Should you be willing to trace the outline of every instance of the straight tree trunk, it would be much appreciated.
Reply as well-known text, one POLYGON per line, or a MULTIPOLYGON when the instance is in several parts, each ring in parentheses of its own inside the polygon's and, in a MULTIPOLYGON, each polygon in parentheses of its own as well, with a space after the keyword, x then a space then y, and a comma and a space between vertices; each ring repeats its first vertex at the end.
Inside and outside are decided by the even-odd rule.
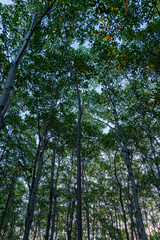
MULTIPOLYGON (((115 206, 115 203, 114 203, 115 220, 116 220, 116 232, 117 232, 118 240, 124 240, 122 239, 121 233, 119 229, 121 229, 121 227, 118 221, 118 216, 117 216, 117 207, 115 206)), ((115 198, 114 198, 115 199, 115 198)), ((115 200, 114 201, 115 201, 115 200)))
POLYGON ((11 200, 12 199, 12 195, 14 191, 16 184, 17 173, 18 167, 14 170, 14 174, 13 175, 11 184, 9 193, 7 199, 4 210, 1 217, 0 228, 0 235, 1 237, 1 232, 3 228, 3 226, 7 213, 8 208, 11 200))
POLYGON ((50 240, 53 240, 55 229, 55 218, 56 214, 57 198, 57 189, 59 174, 59 172, 61 157, 59 153, 58 159, 58 163, 57 174, 56 179, 55 186, 53 194, 54 198, 54 203, 52 217, 52 224, 51 231, 50 240))
POLYGON ((89 211, 88 196, 88 190, 87 177, 85 172, 85 180, 86 194, 86 201, 85 199, 86 207, 86 211, 87 225, 87 232, 88 240, 90 240, 90 226, 89 215, 89 211))
POLYGON ((92 230, 92 237, 94 240, 95 234, 95 219, 96 221, 94 212, 95 208, 95 205, 93 208, 93 212, 92 219, 93 217, 92 230))
POLYGON ((126 214, 124 207, 122 193, 122 187, 121 183, 120 183, 117 175, 116 162, 115 163, 116 159, 115 160, 116 156, 115 155, 114 162, 115 177, 119 187, 119 193, 120 197, 119 195, 120 201, 120 202, 123 214, 124 221, 125 227, 126 239, 129 240, 129 235, 127 227, 127 223, 126 214))
POLYGON ((55 140, 53 143, 53 149, 52 164, 51 176, 50 187, 50 194, 49 209, 47 223, 46 231, 45 240, 48 240, 49 238, 49 234, 50 226, 52 211, 53 200, 54 188, 54 176, 55 160, 55 140))
POLYGON ((88 240, 90 240, 90 226, 89 215, 89 211, 88 196, 88 185, 87 181, 86 168, 86 157, 84 153, 83 168, 82 174, 83 176, 83 184, 85 187, 85 198, 86 212, 87 228, 87 234, 88 240))
POLYGON ((78 236, 78 240, 82 240, 82 201, 81 197, 82 193, 81 186, 81 149, 81 122, 83 113, 82 112, 81 100, 79 88, 76 77, 73 71, 73 69, 70 62, 69 55, 68 56, 68 64, 70 68, 71 75, 73 79, 77 93, 78 107, 79 112, 78 116, 77 127, 77 220, 78 236))
POLYGON ((76 199, 72 200, 70 208, 69 217, 68 215, 69 220, 68 218, 67 234, 68 240, 71 240, 72 238, 71 234, 72 232, 73 219, 74 215, 75 204, 75 200, 76 199))
MULTIPOLYGON (((131 197, 130 196, 129 189, 128 189, 127 189, 128 201, 127 206, 128 204, 128 209, 130 217, 130 222, 131 220, 130 226, 131 236, 131 240, 134 240, 134 227, 135 223, 134 225, 133 212, 133 206, 134 208, 131 197)), ((129 186, 129 182, 128 182, 128 184, 129 186)), ((130 187, 128 186, 128 188, 130 187)))
POLYGON ((15 222, 15 217, 13 214, 12 219, 12 220, 9 232, 8 240, 12 240, 14 238, 12 237, 15 230, 15 224, 16 220, 15 222))
POLYGON ((118 116, 114 99, 114 95, 113 94, 111 95, 109 91, 110 98, 113 108, 113 113, 116 127, 119 132, 121 136, 121 141, 120 140, 117 135, 116 135, 118 143, 122 151, 124 161, 128 170, 128 175, 130 178, 131 183, 132 187, 132 190, 134 201, 136 212, 140 234, 140 239, 145 240, 147 240, 147 237, 145 231, 142 215, 140 206, 139 202, 138 193, 134 177, 134 175, 131 164, 131 155, 130 151, 127 146, 126 140, 123 132, 122 127, 119 122, 118 117, 118 116), (122 143, 120 142, 122 141, 122 143))
POLYGON ((77 92, 78 105, 79 113, 77 125, 77 218, 78 236, 78 240, 82 240, 82 214, 81 191, 81 127, 82 111, 80 95, 79 88, 75 77, 75 85, 77 92))
POLYGON ((33 240, 36 240, 38 227, 38 221, 36 221, 36 224, 34 232, 33 240))
POLYGON ((73 154, 72 152, 71 163, 71 170, 69 178, 68 189, 69 199, 69 203, 67 217, 67 234, 68 240, 71 240, 72 227, 73 223, 73 219, 75 204, 75 197, 72 201, 71 185, 72 179, 73 161, 73 154))
POLYGON ((25 229, 24 233, 23 240, 27 240, 29 239, 29 235, 31 226, 33 220, 35 205, 36 197, 39 183, 41 175, 43 164, 43 158, 47 142, 47 136, 49 124, 49 120, 47 120, 45 124, 44 134, 43 135, 42 150, 40 156, 38 164, 38 168, 37 173, 35 172, 33 176, 32 186, 31 186, 29 198, 28 207, 25 222, 25 229))
MULTIPOLYGON (((153 161, 156 167, 158 175, 158 182, 157 186, 156 186, 160 197, 160 167, 158 161, 159 153, 156 154, 156 151, 154 145, 154 140, 152 132, 150 127, 152 119, 150 115, 150 119, 148 122, 148 118, 146 121, 146 111, 143 103, 141 99, 141 95, 138 93, 136 84, 136 80, 132 80, 134 81, 130 81, 133 88, 134 94, 137 100, 138 110, 138 111, 141 115, 141 118, 143 125, 145 128, 148 138, 150 142, 151 149, 153 156, 153 161)), ((155 174, 154 175, 155 181, 157 182, 155 174)), ((157 140, 158 145, 160 146, 158 142, 157 140)))
POLYGON ((28 205, 26 217, 25 222, 25 229, 24 233, 23 240, 28 240, 29 238, 30 229, 31 227, 34 215, 35 204, 36 200, 37 192, 43 166, 43 159, 46 147, 48 140, 47 138, 50 121, 55 107, 54 92, 54 82, 53 84, 53 88, 52 97, 51 108, 50 113, 47 119, 46 119, 43 133, 42 137, 40 140, 42 139, 42 145, 41 143, 42 149, 40 153, 40 142, 39 144, 36 156, 34 170, 32 179, 32 185, 30 189, 30 192, 28 205), (38 161, 38 169, 36 173, 36 165, 38 161))

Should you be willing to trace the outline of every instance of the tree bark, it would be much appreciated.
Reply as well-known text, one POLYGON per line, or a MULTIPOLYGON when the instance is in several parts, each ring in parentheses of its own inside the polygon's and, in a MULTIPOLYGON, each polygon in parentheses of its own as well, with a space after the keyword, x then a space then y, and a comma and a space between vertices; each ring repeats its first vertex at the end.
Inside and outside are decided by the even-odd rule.
POLYGON ((10 189, 8 196, 7 201, 5 205, 5 207, 1 217, 0 228, 0 235, 1 237, 1 233, 5 219, 9 205, 10 202, 12 197, 12 194, 14 191, 16 183, 17 173, 18 167, 14 170, 14 174, 13 175, 11 184, 10 189))
POLYGON ((53 142, 53 150, 52 165, 51 175, 50 186, 50 194, 49 209, 48 216, 47 225, 45 237, 45 240, 48 240, 49 238, 50 223, 51 221, 52 208, 53 202, 54 186, 54 176, 55 160, 55 142, 53 142))
POLYGON ((54 90, 54 82, 53 84, 52 99, 50 113, 47 119, 46 118, 43 134, 39 144, 36 156, 34 170, 32 179, 32 185, 30 189, 30 192, 28 206, 25 222, 25 229, 24 233, 23 240, 28 240, 31 226, 33 220, 35 205, 37 192, 40 179, 43 166, 43 158, 46 147, 48 140, 47 138, 50 121, 53 114, 53 111, 55 107, 54 90), (36 173, 36 165, 38 161, 38 169, 36 173), (42 147, 41 153, 40 150, 40 142, 42 147), (42 144, 41 142, 42 140, 42 144))
POLYGON ((61 157, 59 153, 58 159, 58 163, 57 174, 56 179, 55 186, 53 194, 54 198, 54 203, 52 217, 52 224, 51 231, 50 240, 53 240, 55 229, 55 218, 56 214, 57 198, 57 189, 59 174, 59 170, 61 158, 61 157))
POLYGON ((128 170, 128 175, 130 178, 131 183, 132 187, 132 190, 134 201, 136 212, 140 234, 140 239, 145 240, 147 240, 147 237, 145 231, 142 215, 140 206, 139 202, 138 193, 135 181, 134 175, 131 164, 131 153, 127 146, 126 140, 124 135, 122 127, 119 122, 117 113, 116 106, 114 99, 114 94, 111 95, 109 91, 110 98, 113 108, 113 113, 115 121, 116 128, 119 132, 121 136, 121 141, 120 140, 116 134, 117 140, 117 141, 122 151, 124 161, 128 170), (122 144, 121 142, 122 141, 122 144))
POLYGON ((124 221, 125 227, 126 239, 129 240, 129 235, 127 225, 126 213, 124 207, 122 193, 122 186, 120 182, 119 181, 117 174, 116 163, 116 158, 115 160, 116 156, 115 154, 114 163, 114 167, 116 180, 118 184, 119 188, 119 193, 120 197, 119 195, 120 201, 120 202, 123 214, 124 221))
POLYGON ((81 127, 82 111, 80 95, 79 88, 75 77, 75 85, 77 92, 78 105, 79 113, 77 125, 77 218, 78 236, 78 240, 82 240, 82 208, 81 197, 82 193, 81 188, 81 127))
POLYGON ((10 69, 5 85, 5 86, 2 92, 0 99, 0 115, 2 118, 5 114, 7 110, 5 107, 6 107, 11 93, 12 90, 13 92, 14 87, 13 80, 14 82, 15 75, 19 64, 24 54, 25 50, 27 47, 29 41, 33 33, 35 22, 36 17, 37 13, 36 12, 33 16, 30 28, 26 35, 25 35, 23 43, 19 51, 13 64, 10 69))
POLYGON ((71 240, 72 227, 73 223, 73 219, 75 204, 75 196, 73 200, 72 198, 71 185, 72 179, 73 163, 73 154, 72 152, 71 163, 71 170, 69 178, 68 189, 69 199, 69 203, 67 217, 67 234, 68 240, 71 240))
POLYGON ((68 240, 71 240, 72 238, 71 234, 72 232, 73 219, 75 206, 75 199, 73 199, 71 203, 70 210, 68 218, 70 219, 68 219, 67 228, 67 234, 68 240))
POLYGON ((41 16, 38 22, 36 23, 35 24, 36 18, 36 17, 38 13, 36 13, 33 15, 31 25, 27 33, 24 38, 23 43, 16 57, 14 62, 11 67, 9 71, 7 79, 5 83, 5 86, 0 97, 0 130, 2 129, 3 125, 3 118, 8 110, 13 100, 13 98, 10 102, 9 100, 12 90, 14 93, 14 80, 16 73, 17 69, 27 47, 30 39, 32 36, 34 31, 38 25, 42 20, 47 13, 48 15, 48 13, 53 6, 56 1, 53 1, 53 2, 41 16))
POLYGON ((86 157, 84 152, 83 167, 82 175, 83 179, 83 184, 85 187, 85 199, 86 211, 87 227, 87 234, 88 240, 90 240, 90 226, 89 215, 89 211, 88 196, 88 185, 87 181, 88 181, 86 173, 86 157))

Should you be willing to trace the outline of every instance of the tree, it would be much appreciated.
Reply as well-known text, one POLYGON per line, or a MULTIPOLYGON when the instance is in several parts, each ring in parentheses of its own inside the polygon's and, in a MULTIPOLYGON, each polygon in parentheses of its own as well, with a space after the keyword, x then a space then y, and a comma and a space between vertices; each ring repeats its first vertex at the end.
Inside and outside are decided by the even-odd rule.
POLYGON ((15 0, 12 5, 0 5, 1 10, 0 17, 1 24, 0 43, 0 70, 1 92, 6 100, 6 104, 2 110, 0 141, 0 222, 2 239, 87 239, 158 239, 159 235, 159 205, 160 201, 159 174, 160 155, 159 150, 159 39, 159 1, 145 1, 96 1, 70 1, 66 0, 48 1, 21 1, 15 0), (11 73, 7 93, 3 95, 9 69, 11 73), (29 32, 27 27, 33 22, 29 32), (27 32, 29 37, 24 41, 27 32), (14 81, 14 90, 11 86, 14 81), (17 62, 12 61, 17 58, 17 62))

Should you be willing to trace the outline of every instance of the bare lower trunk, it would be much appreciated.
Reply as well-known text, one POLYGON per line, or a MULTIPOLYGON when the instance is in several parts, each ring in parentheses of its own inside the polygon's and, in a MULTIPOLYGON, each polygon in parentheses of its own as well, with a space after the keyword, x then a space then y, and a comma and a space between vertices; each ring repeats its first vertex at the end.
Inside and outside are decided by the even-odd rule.
MULTIPOLYGON (((117 111, 115 102, 114 98, 114 94, 111 95, 110 91, 109 91, 111 103, 112 103, 113 110, 113 114, 115 121, 116 131, 118 131, 120 134, 120 138, 118 137, 117 132, 116 133, 116 135, 117 141, 121 149, 123 156, 124 161, 126 166, 128 170, 128 175, 130 179, 131 183, 133 196, 134 200, 135 207, 138 223, 139 230, 140 234, 140 239, 145 240, 147 240, 147 237, 145 231, 142 215, 140 206, 139 202, 138 193, 135 181, 134 174, 132 168, 131 160, 132 158, 132 154, 128 148, 127 145, 126 138, 125 138, 121 124, 119 123, 117 111)), ((113 88, 110 85, 111 89, 113 88)))
POLYGON ((40 155, 40 159, 39 160, 37 173, 34 172, 33 178, 32 185, 30 189, 30 194, 29 199, 27 212, 25 222, 25 230, 23 240, 27 240, 29 239, 29 235, 31 226, 33 220, 35 205, 37 192, 40 179, 43 165, 43 157, 45 150, 47 142, 47 136, 49 124, 49 120, 47 121, 46 122, 43 137, 42 150, 40 155), (36 173, 36 177, 35 175, 36 173))
POLYGON ((72 239, 71 235, 72 231, 73 220, 75 205, 75 198, 71 203, 70 211, 69 216, 68 222, 67 233, 68 240, 71 240, 72 239))
POLYGON ((85 175, 85 179, 86 193, 86 201, 85 199, 86 207, 86 211, 87 225, 87 232, 88 240, 90 240, 90 226, 89 215, 89 211, 88 196, 88 189, 87 178, 85 175))
MULTIPOLYGON (((50 114, 49 115, 45 122, 44 130, 41 138, 39 135, 40 139, 38 140, 40 141, 37 152, 34 169, 33 174, 32 187, 31 185, 27 212, 25 222, 25 229, 24 233, 23 240, 28 240, 29 238, 30 229, 32 224, 34 213, 36 198, 38 187, 41 176, 41 174, 43 166, 43 159, 47 143, 48 139, 47 140, 48 131, 50 123, 51 118, 55 107, 54 90, 54 82, 53 85, 52 98, 50 114), (37 164, 38 162, 38 169, 36 173, 37 164), (42 148, 41 153, 40 150, 40 145, 42 148), (41 140, 42 138, 42 142, 41 144, 41 140)), ((39 122, 39 119, 38 120, 39 122)))
POLYGON ((48 240, 49 238, 50 223, 51 221, 52 208, 53 202, 54 186, 54 176, 55 160, 55 142, 53 142, 53 150, 52 165, 51 175, 50 190, 50 198, 49 209, 47 222, 47 226, 46 231, 45 240, 48 240))
POLYGON ((129 157, 129 151, 126 149, 124 149, 123 155, 128 169, 128 173, 130 178, 132 189, 133 196, 135 207, 137 217, 138 225, 140 233, 140 238, 143 240, 147 240, 147 236, 146 235, 142 217, 141 210, 139 202, 138 193, 135 181, 134 176, 132 169, 131 164, 129 157))
POLYGON ((124 221, 125 227, 126 239, 129 240, 129 235, 127 226, 126 213, 124 207, 122 193, 122 188, 121 183, 120 183, 117 175, 116 164, 115 160, 114 158, 114 162, 115 174, 116 180, 118 184, 119 188, 119 192, 120 196, 119 195, 120 199, 120 202, 123 214, 124 221))
POLYGON ((79 113, 77 127, 77 218, 78 236, 78 240, 82 240, 82 213, 81 192, 81 123, 82 113, 81 102, 79 90, 78 85, 75 78, 75 84, 77 92, 78 105, 79 113))
POLYGON ((10 191, 8 195, 7 202, 6 202, 4 210, 1 217, 0 228, 0 235, 1 237, 1 233, 5 219, 7 212, 12 196, 13 193, 15 188, 16 183, 17 171, 16 169, 13 175, 11 184, 10 191))
POLYGON ((71 170, 69 180, 68 186, 69 202, 67 217, 67 234, 68 240, 71 240, 71 236, 72 230, 73 220, 75 205, 75 196, 73 200, 72 198, 71 185, 72 179, 73 163, 73 154, 72 152, 71 163, 71 170))
POLYGON ((87 180, 88 182, 86 172, 86 158, 84 153, 83 168, 82 174, 83 178, 83 183, 85 190, 85 202, 86 212, 87 228, 87 234, 88 240, 90 240, 90 226, 89 215, 89 211, 88 196, 88 185, 87 180))
POLYGON ((58 158, 58 162, 57 175, 55 184, 54 193, 53 192, 54 198, 54 203, 52 217, 52 224, 51 231, 50 240, 53 240, 55 229, 55 219, 56 213, 57 199, 57 189, 59 174, 59 170, 61 157, 59 154, 58 158))

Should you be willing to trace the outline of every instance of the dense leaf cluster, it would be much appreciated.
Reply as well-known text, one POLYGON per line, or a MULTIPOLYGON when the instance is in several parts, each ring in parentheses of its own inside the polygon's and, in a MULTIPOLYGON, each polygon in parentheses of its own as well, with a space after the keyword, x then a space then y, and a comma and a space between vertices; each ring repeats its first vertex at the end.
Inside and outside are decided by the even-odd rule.
POLYGON ((136 1, 95 0, 91 1, 75 0, 40 1, 30 0, 23 1, 15 0, 9 5, 0 5, 0 90, 1 96, 5 95, 5 88, 9 93, 5 106, 0 102, 2 109, 0 123, 0 239, 33 239, 58 240, 69 239, 99 239, 156 240, 160 239, 160 99, 160 79, 159 74, 160 54, 159 47, 160 5, 159 1, 136 1), (11 88, 7 84, 10 69, 12 69, 32 22, 35 13, 34 27, 17 65, 16 71, 11 88), (79 191, 77 186, 78 172, 77 162, 78 156, 81 163, 81 176, 82 208, 82 226, 79 230, 76 209, 80 207, 77 202, 79 191))

